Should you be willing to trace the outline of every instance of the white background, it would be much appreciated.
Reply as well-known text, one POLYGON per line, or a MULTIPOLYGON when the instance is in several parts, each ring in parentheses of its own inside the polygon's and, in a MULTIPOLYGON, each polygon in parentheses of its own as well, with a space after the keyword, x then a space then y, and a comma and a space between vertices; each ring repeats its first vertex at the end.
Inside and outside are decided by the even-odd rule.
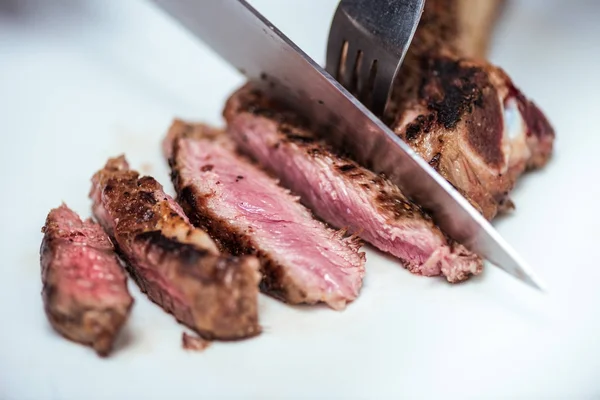
MULTIPOLYGON (((39 264, 40 229, 49 210, 63 200, 85 216, 89 215, 89 177, 110 157, 125 151, 133 166, 154 175, 171 191, 165 165, 160 156, 159 143, 173 116, 221 124, 220 110, 228 94, 244 81, 238 74, 142 0, 0 0, 0 168, 2 179, 0 203, 0 269, 0 399, 201 398, 449 398, 591 398, 600 396, 600 262, 595 251, 600 248, 600 189, 598 176, 600 60, 600 3, 596 1, 513 1, 497 32, 492 58, 509 72, 517 84, 547 112, 557 131, 556 156, 546 169, 523 178, 514 194, 517 212, 494 223, 551 288, 548 295, 539 295, 492 267, 466 284, 451 286, 440 280, 412 276, 392 260, 369 249, 366 280, 361 297, 343 313, 324 308, 290 307, 261 296, 261 318, 266 332, 254 340, 214 345, 203 353, 187 353, 179 346, 182 327, 130 285, 137 302, 112 358, 100 360, 90 349, 65 341, 51 330, 42 310, 39 264)), ((323 59, 328 26, 335 6, 334 0, 257 0, 252 3, 320 63, 323 59)))

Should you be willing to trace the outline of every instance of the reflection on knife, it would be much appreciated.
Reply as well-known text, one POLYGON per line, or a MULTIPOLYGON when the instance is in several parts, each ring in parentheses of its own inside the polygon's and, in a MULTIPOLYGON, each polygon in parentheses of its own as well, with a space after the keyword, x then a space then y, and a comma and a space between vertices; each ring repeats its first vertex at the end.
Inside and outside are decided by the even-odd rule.
POLYGON ((542 289, 542 285, 533 272, 514 250, 474 208, 442 177, 435 171, 406 144, 327 73, 244 0, 152 0, 232 65, 276 99, 290 104, 320 126, 327 126, 333 143, 341 143, 352 152, 359 161, 368 163, 378 172, 383 172, 408 195, 431 212, 437 224, 451 236, 513 276, 535 288, 542 289))

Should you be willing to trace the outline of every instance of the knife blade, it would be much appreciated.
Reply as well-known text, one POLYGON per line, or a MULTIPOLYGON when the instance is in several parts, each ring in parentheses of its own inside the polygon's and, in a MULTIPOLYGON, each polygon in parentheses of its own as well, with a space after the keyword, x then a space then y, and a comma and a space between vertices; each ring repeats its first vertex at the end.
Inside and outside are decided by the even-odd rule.
POLYGON ((431 213, 436 223, 450 236, 517 279, 541 291, 543 286, 530 267, 479 212, 441 176, 331 76, 245 0, 151 0, 191 33, 200 39, 222 58, 245 75, 247 79, 267 92, 269 96, 290 105, 328 133, 328 140, 349 151, 362 163, 366 163, 377 172, 383 172, 410 197, 431 213))

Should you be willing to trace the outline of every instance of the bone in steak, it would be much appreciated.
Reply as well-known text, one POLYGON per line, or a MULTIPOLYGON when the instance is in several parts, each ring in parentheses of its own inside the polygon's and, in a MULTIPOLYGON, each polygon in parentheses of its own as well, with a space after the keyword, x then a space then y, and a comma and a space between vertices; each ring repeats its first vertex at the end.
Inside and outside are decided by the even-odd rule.
POLYGON ((235 140, 240 150, 254 158, 262 165, 281 179, 282 184, 301 196, 302 201, 321 218, 334 226, 347 228, 378 248, 399 258, 411 272, 428 276, 444 275, 450 282, 461 281, 481 272, 482 261, 463 246, 448 240, 420 208, 406 198, 394 184, 347 158, 339 155, 322 141, 316 139, 312 132, 304 128, 293 113, 279 108, 250 86, 246 86, 233 95, 228 101, 224 112, 230 136, 235 140))
POLYGON ((113 239, 127 264, 128 270, 140 288, 149 298, 206 339, 234 340, 255 335, 260 332, 257 311, 258 284, 259 280, 258 261, 255 257, 239 257, 221 255, 215 244, 205 232, 192 226, 180 207, 163 190, 162 186, 151 177, 139 177, 138 173, 130 169, 123 156, 108 161, 105 167, 94 175, 91 193, 94 215, 113 239))
POLYGON ((165 141, 164 149, 169 155, 173 181, 178 194, 178 200, 193 222, 209 232, 228 251, 234 254, 255 254, 260 258, 263 275, 262 290, 292 304, 324 302, 334 309, 340 309, 358 296, 364 273, 364 254, 359 252, 359 244, 356 238, 349 237, 345 238, 343 232, 335 231, 319 221, 286 190, 279 186, 276 181, 246 159, 234 153, 234 145, 225 134, 205 126, 188 124, 182 121, 175 121, 165 141))
POLYGON ((501 1, 487 3, 476 0, 428 0, 419 26, 398 77, 391 104, 385 118, 397 134, 407 142, 443 176, 459 190, 486 218, 491 219, 499 212, 514 207, 509 195, 518 177, 527 169, 543 167, 551 155, 555 133, 540 109, 525 97, 504 71, 482 59, 489 41, 490 25, 469 23, 469 13, 478 8, 480 21, 493 21, 501 1))
POLYGON ((116 337, 127 319, 134 300, 128 292, 125 274, 119 263, 112 244, 101 226, 90 220, 82 221, 77 214, 63 204, 49 213, 42 231, 44 235, 40 252, 43 288, 42 294, 46 313, 53 328, 68 339, 90 346, 101 356, 107 356, 111 350, 116 337))

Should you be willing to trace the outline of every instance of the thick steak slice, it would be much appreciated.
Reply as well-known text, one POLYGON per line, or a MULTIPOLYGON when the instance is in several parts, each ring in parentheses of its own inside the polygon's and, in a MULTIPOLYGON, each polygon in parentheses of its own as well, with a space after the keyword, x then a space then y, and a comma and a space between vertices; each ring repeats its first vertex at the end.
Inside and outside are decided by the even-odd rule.
POLYGON ((236 255, 256 254, 261 261, 263 276, 262 287, 266 292, 291 304, 324 302, 334 309, 340 309, 358 296, 364 273, 364 254, 359 252, 360 245, 355 237, 344 238, 344 233, 332 230, 319 221, 286 190, 279 186, 276 181, 246 159, 235 153, 233 142, 223 133, 202 125, 193 125, 175 120, 165 141, 166 154, 171 154, 170 161, 173 181, 178 194, 178 199, 193 222, 205 229, 228 251, 236 255))
POLYGON ((481 272, 483 261, 461 245, 449 241, 420 208, 405 197, 398 188, 389 181, 345 157, 338 155, 322 141, 316 139, 312 132, 301 127, 295 115, 277 108, 258 92, 249 87, 244 87, 232 96, 227 103, 224 114, 228 124, 228 131, 240 150, 254 158, 264 167, 280 178, 282 184, 300 196, 303 203, 312 209, 316 215, 334 226, 348 229, 376 247, 399 258, 411 272, 428 276, 444 275, 450 282, 461 281, 481 272))
POLYGON ((92 347, 100 356, 107 356, 111 350, 116 337, 128 317, 133 301, 128 291, 125 273, 120 265, 112 244, 103 229, 91 220, 82 221, 77 214, 63 204, 49 213, 42 231, 44 235, 40 252, 44 304, 46 313, 51 324, 60 334, 69 339, 92 347))
POLYGON ((499 0, 481 2, 477 0, 428 0, 420 23, 399 75, 385 121, 407 142, 480 210, 486 218, 491 219, 499 212, 514 207, 509 195, 518 178, 525 170, 542 167, 551 156, 555 134, 550 124, 539 108, 525 97, 504 71, 484 60, 494 20, 503 2, 499 0))
POLYGON ((237 257, 220 255, 215 244, 205 232, 192 226, 181 209, 170 196, 164 193, 162 186, 151 177, 139 177, 137 172, 130 170, 123 156, 108 161, 105 167, 94 175, 91 193, 94 215, 111 236, 128 265, 128 270, 140 288, 149 298, 206 339, 234 340, 259 334, 257 301, 259 280, 258 261, 255 257, 237 257))

